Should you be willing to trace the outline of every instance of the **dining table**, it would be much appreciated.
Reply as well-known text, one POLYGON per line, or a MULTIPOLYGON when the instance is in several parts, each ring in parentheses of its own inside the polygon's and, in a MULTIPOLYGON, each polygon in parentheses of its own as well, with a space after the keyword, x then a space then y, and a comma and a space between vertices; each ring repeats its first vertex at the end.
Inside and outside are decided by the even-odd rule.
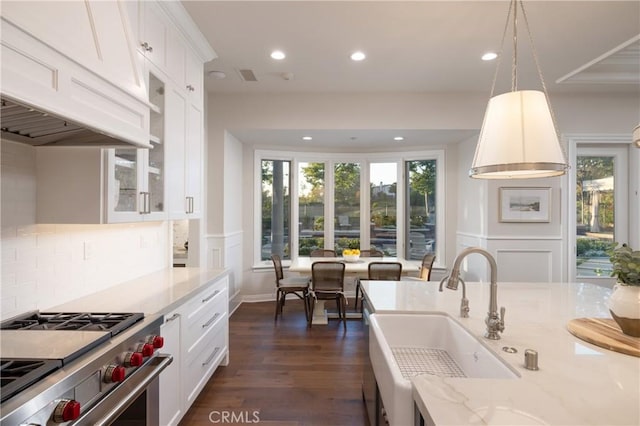
MULTIPOLYGON (((413 260, 407 260, 402 257, 361 257, 356 260, 349 261, 342 257, 299 257, 291 260, 289 271, 311 276, 312 264, 316 262, 341 262, 345 264, 345 284, 350 277, 354 280, 359 279, 366 279, 368 276, 368 267, 370 262, 397 262, 402 264, 402 276, 412 275, 415 276, 420 271, 420 262, 413 260)), ((328 318, 338 318, 337 312, 329 312, 326 308, 323 300, 317 300, 313 308, 313 324, 328 324, 328 318)), ((361 313, 347 308, 346 319, 358 319, 362 317, 361 313)))

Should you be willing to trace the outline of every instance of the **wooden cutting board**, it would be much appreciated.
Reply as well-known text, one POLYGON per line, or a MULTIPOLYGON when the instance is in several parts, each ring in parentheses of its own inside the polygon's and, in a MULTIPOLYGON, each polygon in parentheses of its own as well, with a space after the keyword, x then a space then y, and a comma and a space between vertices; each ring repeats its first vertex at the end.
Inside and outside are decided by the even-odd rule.
POLYGON ((583 340, 606 349, 637 357, 640 357, 640 338, 630 336, 623 334, 619 326, 613 319, 603 318, 579 318, 568 321, 567 327, 570 333, 583 340))

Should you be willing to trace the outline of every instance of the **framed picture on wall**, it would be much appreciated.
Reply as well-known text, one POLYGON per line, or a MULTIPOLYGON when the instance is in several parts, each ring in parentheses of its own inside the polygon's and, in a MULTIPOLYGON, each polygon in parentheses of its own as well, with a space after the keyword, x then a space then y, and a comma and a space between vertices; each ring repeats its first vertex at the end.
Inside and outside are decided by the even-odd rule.
POLYGON ((551 191, 550 187, 543 188, 529 187, 501 187, 499 190, 499 222, 550 222, 550 211, 551 191))

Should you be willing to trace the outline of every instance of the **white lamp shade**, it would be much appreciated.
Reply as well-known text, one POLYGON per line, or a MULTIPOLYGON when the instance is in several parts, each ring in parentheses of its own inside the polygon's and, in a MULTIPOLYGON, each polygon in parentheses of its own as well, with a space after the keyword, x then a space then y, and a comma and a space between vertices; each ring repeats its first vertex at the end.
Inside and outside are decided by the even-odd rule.
POLYGON ((473 163, 469 175, 474 178, 495 179, 516 179, 550 177, 564 174, 568 166, 557 135, 545 94, 540 91, 527 90, 510 92, 495 96, 489 100, 477 146, 473 163))

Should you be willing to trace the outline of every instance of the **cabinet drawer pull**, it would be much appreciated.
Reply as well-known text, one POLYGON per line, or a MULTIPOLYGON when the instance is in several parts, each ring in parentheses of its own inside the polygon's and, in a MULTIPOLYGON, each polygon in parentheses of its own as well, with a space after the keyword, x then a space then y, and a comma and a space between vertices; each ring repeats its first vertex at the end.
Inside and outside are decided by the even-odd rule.
POLYGON ((204 367, 208 365, 215 357, 221 348, 220 347, 216 347, 213 352, 206 361, 202 363, 203 368, 204 367))
POLYGON ((216 290, 214 293, 204 299, 202 299, 202 303, 206 303, 218 294, 220 293, 220 290, 216 290))
POLYGON ((211 325, 220 315, 220 313, 216 313, 211 319, 204 324, 203 323, 202 328, 205 328, 211 325))
POLYGON ((165 322, 166 323, 173 321, 180 317, 180 314, 176 313, 175 314, 171 316, 172 317, 166 319, 165 322))

